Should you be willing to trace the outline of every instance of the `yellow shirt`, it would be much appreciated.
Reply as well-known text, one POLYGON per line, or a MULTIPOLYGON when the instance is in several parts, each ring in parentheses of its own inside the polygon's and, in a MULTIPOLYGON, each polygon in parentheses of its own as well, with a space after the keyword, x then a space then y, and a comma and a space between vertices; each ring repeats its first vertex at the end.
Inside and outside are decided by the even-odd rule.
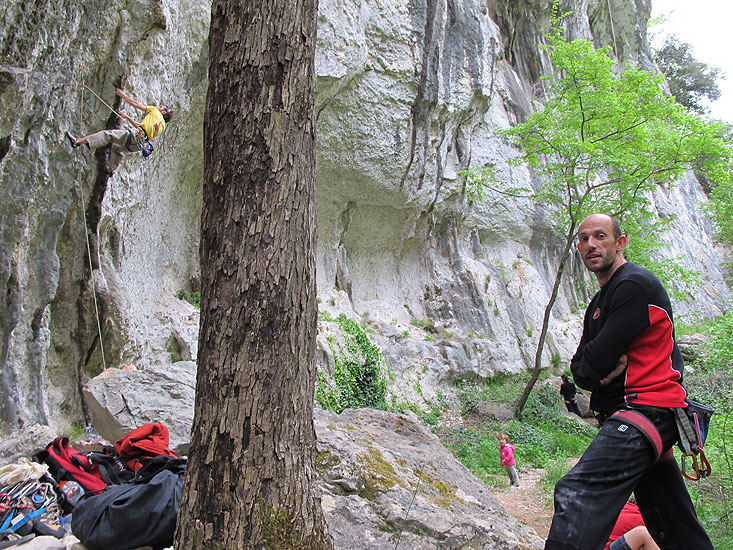
POLYGON ((140 124, 147 136, 149 140, 151 140, 161 134, 165 128, 165 122, 162 114, 158 108, 154 106, 147 106, 144 117, 140 124))

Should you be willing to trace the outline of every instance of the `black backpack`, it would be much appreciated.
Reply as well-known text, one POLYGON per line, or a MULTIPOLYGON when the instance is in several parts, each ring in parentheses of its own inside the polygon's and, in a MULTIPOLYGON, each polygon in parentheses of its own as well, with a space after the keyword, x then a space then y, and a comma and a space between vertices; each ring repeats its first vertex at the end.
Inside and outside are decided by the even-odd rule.
POLYGON ((73 534, 90 550, 127 550, 147 546, 162 549, 172 544, 174 536, 186 464, 186 459, 162 456, 148 460, 137 472, 133 480, 121 485, 112 485, 99 494, 83 496, 73 510, 71 524, 73 534))

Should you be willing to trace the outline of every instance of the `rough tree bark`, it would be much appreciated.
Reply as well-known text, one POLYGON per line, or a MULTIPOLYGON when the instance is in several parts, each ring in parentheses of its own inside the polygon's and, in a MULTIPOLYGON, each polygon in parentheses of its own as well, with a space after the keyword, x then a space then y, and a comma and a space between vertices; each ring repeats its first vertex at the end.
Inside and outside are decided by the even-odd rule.
POLYGON ((196 404, 191 446, 174 547, 181 549, 333 549, 315 488, 315 433, 313 423, 316 324, 315 251, 315 153, 314 74, 317 0, 213 0, 211 20, 209 86, 204 126, 204 182, 200 254, 202 287, 196 404))

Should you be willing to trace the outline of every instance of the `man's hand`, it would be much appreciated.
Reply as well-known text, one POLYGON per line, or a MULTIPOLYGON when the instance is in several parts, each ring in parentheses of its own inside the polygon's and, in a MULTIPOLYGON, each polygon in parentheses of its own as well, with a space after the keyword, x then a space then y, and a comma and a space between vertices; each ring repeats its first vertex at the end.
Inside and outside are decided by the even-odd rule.
POLYGON ((135 127, 141 126, 140 125, 140 123, 134 119, 128 114, 124 111, 120 111, 119 114, 120 116, 128 121, 135 127))
POLYGON ((115 89, 116 94, 122 98, 126 102, 135 108, 145 112, 147 106, 134 99, 129 96, 120 88, 115 89))
POLYGON ((600 386, 606 386, 613 380, 620 375, 626 370, 628 364, 628 360, 626 354, 622 354, 619 358, 616 368, 604 378, 600 382, 600 386))

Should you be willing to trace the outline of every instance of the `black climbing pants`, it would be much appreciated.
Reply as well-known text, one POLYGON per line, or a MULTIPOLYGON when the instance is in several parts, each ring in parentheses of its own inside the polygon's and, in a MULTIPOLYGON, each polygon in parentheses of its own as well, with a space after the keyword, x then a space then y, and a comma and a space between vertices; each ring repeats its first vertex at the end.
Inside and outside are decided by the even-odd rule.
POLYGON ((554 499, 555 510, 545 550, 603 550, 621 509, 633 491, 645 523, 658 545, 666 550, 715 550, 697 517, 680 471, 671 451, 678 438, 674 414, 670 409, 636 406, 635 410, 642 413, 653 422, 660 434, 664 451, 661 459, 657 461, 653 446, 644 434, 637 428, 616 417, 609 417, 574 468, 556 484, 554 499))

